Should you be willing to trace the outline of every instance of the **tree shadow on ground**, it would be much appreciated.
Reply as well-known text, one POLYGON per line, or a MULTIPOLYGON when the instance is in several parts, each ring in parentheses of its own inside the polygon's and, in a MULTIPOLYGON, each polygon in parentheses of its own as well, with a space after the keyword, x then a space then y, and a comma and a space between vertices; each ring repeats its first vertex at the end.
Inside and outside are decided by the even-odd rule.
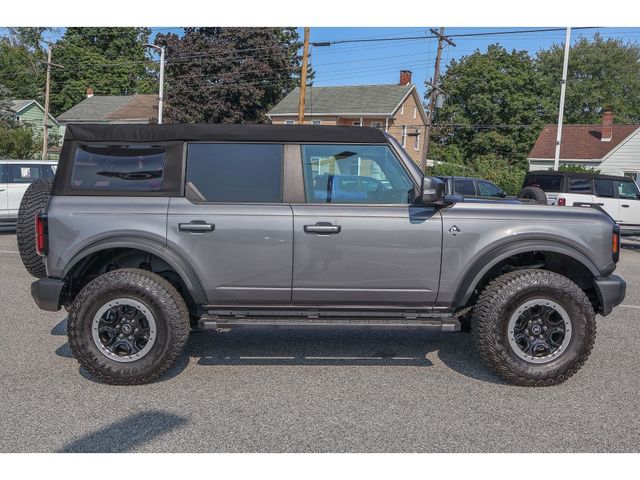
POLYGON ((154 439, 186 424, 188 420, 184 417, 161 411, 150 410, 135 414, 113 423, 95 432, 86 435, 66 445, 58 451, 64 453, 79 452, 100 452, 119 453, 133 451, 148 443, 154 439))

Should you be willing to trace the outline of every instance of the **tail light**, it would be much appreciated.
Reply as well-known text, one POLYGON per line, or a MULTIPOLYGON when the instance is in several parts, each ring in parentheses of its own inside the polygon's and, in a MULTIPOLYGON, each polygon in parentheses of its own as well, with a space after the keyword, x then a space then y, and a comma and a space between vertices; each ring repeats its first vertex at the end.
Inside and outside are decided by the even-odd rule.
POLYGON ((560 206, 566 206, 566 199, 564 198, 559 198, 557 202, 557 205, 560 206))
POLYGON ((612 257, 614 262, 617 263, 619 259, 620 251, 620 229, 619 225, 615 224, 612 234, 612 257))
POLYGON ((36 252, 41 256, 46 256, 48 252, 48 221, 46 213, 41 213, 35 216, 35 222, 36 248, 36 252))

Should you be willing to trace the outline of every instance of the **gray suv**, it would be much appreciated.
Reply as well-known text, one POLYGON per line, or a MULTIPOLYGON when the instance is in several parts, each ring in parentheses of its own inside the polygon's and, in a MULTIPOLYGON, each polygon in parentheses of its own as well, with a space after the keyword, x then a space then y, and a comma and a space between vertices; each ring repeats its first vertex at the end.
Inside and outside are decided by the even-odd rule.
POLYGON ((538 387, 562 382, 576 372, 587 359, 595 340, 596 314, 607 316, 625 297, 625 282, 613 274, 619 254, 618 228, 608 216, 592 208, 563 209, 536 205, 458 202, 444 194, 443 181, 424 176, 395 139, 373 128, 255 125, 69 125, 53 185, 33 185, 23 200, 22 214, 36 231, 19 246, 30 272, 41 278, 32 284, 32 296, 40 308, 52 311, 67 307, 69 344, 80 364, 97 379, 114 385, 152 382, 179 358, 191 329, 221 329, 252 326, 288 326, 423 328, 472 331, 481 358, 507 382, 538 387))

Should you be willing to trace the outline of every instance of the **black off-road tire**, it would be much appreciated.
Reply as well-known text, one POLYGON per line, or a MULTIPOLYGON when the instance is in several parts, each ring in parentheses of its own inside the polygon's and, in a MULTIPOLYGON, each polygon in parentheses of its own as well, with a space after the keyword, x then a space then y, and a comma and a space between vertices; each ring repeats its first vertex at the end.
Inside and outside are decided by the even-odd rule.
POLYGON ((37 254, 35 240, 35 217, 46 209, 50 193, 53 179, 40 179, 31 183, 25 192, 20 205, 16 227, 16 231, 18 248, 22 261, 27 271, 33 276, 37 278, 41 278, 46 276, 46 270, 43 258, 37 254))
POLYGON ((507 382, 523 386, 548 386, 562 383, 577 372, 587 359, 595 342, 596 330, 595 313, 589 300, 585 294, 574 282, 559 274, 543 270, 527 269, 507 273, 490 282, 480 296, 473 310, 472 329, 475 344, 483 361, 507 382), (516 355, 508 340, 508 323, 512 314, 518 306, 532 298, 545 298, 557 303, 566 311, 570 319, 572 333, 567 347, 558 357, 547 363, 538 364, 529 362, 516 355))
POLYGON ((541 188, 535 187, 524 187, 518 195, 518 198, 528 200, 532 200, 539 204, 543 205, 547 205, 547 197, 545 192, 541 188))
POLYGON ((68 334, 70 347, 78 362, 96 379, 104 383, 124 385, 142 384, 152 382, 168 370, 178 359, 187 341, 190 329, 188 310, 182 297, 170 283, 155 273, 137 269, 120 269, 103 274, 86 285, 76 297, 71 306, 68 318, 68 334), (125 363, 112 360, 99 350, 92 336, 92 321, 99 309, 109 301, 121 297, 131 298, 145 305, 152 313, 156 320, 157 335, 152 347, 142 358, 125 363))

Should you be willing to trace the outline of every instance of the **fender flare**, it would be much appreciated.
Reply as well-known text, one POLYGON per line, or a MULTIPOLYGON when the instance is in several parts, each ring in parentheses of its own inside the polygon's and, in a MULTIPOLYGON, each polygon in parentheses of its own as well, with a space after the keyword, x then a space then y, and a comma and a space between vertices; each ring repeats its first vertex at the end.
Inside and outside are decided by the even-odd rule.
POLYGON ((477 260, 466 270, 461 281, 456 288, 456 292, 453 298, 453 304, 454 308, 466 305, 479 282, 489 270, 501 261, 511 256, 521 253, 536 251, 544 251, 562 254, 572 258, 580 263, 588 269, 595 278, 601 275, 596 266, 587 256, 575 249, 563 243, 551 240, 521 240, 500 245, 494 248, 485 254, 481 254, 477 260))
POLYGON ((154 255, 162 259, 175 270, 185 284, 195 302, 201 305, 207 303, 205 292, 197 275, 184 259, 165 245, 156 241, 147 238, 132 236, 102 239, 82 249, 73 256, 64 269, 65 278, 71 270, 82 260, 88 256, 99 251, 114 248, 129 248, 143 251, 154 255))

